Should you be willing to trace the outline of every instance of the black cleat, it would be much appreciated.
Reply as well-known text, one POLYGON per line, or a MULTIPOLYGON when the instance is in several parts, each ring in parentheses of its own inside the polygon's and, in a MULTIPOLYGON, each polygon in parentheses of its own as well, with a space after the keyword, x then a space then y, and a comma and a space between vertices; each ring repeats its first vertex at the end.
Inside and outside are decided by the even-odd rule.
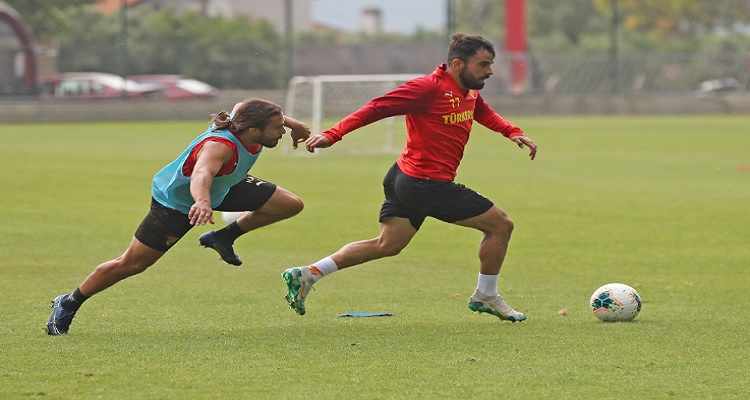
POLYGON ((231 243, 222 242, 216 239, 214 230, 209 232, 205 233, 199 237, 200 246, 211 248, 218 252, 222 259, 229 264, 237 266, 241 265, 242 261, 235 252, 231 243))

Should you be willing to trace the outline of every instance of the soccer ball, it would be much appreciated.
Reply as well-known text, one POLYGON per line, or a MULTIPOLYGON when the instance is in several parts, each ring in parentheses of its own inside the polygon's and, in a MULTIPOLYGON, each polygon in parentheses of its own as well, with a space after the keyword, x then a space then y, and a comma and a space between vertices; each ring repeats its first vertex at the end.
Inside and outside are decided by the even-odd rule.
POLYGON ((221 214, 222 220, 227 224, 229 224, 237 220, 240 216, 244 214, 244 212, 230 212, 222 211, 221 214))
POLYGON ((607 322, 628 321, 632 320, 641 312, 642 302, 640 295, 635 289, 627 285, 619 283, 610 283, 599 288, 593 293, 590 299, 590 305, 592 313, 601 320, 607 322))

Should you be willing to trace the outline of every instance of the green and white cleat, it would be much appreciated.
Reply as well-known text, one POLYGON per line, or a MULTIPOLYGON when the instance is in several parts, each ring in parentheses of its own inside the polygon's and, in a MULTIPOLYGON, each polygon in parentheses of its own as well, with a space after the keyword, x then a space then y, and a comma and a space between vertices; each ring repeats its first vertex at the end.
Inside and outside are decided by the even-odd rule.
POLYGON ((522 322, 528 318, 522 313, 517 312, 508 305, 499 294, 495 296, 487 296, 477 291, 475 291, 468 301, 468 308, 474 312, 483 313, 488 313, 497 317, 503 320, 507 320, 513 322, 522 322))
POLYGON ((304 302, 314 283, 308 267, 294 267, 284 271, 281 276, 288 288, 288 292, 285 298, 292 309, 294 309, 297 314, 302 315, 306 313, 304 302))

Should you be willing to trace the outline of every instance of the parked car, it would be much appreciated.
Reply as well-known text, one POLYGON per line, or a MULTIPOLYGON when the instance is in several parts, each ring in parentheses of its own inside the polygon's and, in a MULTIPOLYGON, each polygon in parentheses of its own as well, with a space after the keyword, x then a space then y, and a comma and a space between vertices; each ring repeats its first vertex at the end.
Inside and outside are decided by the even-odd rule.
POLYGON ((708 80, 701 82, 699 89, 699 94, 719 94, 729 92, 735 92, 743 90, 743 86, 740 81, 733 77, 721 78, 723 79, 708 80))
POLYGON ((161 89, 158 85, 141 83, 112 74, 91 72, 83 73, 63 73, 57 76, 43 80, 39 86, 41 97, 49 99, 95 99, 127 97, 131 98, 152 97, 158 97, 161 89))
POLYGON ((216 96, 220 90, 204 82, 197 80, 183 77, 179 75, 171 74, 158 74, 156 75, 138 75, 128 76, 128 78, 136 82, 156 85, 160 87, 162 99, 193 99, 210 98, 216 96))

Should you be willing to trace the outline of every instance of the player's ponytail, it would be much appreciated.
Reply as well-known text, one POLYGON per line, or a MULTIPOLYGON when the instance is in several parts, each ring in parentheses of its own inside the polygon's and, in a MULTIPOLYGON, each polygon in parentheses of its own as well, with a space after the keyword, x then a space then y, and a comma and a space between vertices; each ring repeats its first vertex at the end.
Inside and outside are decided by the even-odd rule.
POLYGON ((236 130, 236 127, 232 126, 233 123, 228 112, 223 110, 216 114, 212 114, 212 121, 215 126, 214 131, 219 130, 227 129, 231 131, 236 130))

